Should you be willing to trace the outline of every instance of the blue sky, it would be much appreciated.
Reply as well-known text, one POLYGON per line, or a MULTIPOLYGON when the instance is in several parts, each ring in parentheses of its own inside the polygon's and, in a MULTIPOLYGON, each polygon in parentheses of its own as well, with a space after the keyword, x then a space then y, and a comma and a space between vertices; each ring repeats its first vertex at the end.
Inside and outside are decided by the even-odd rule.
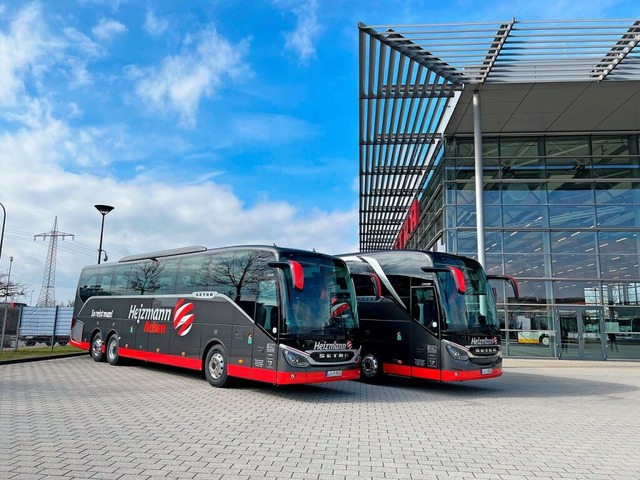
POLYGON ((116 207, 105 219, 104 249, 112 262, 125 255, 189 245, 220 246, 233 244, 266 243, 337 253, 358 249, 358 21, 374 25, 552 19, 639 18, 636 1, 415 1, 327 1, 315 0, 231 1, 138 1, 128 0, 0 1, 0 201, 7 211, 0 272, 7 272, 12 255, 12 278, 29 285, 26 301, 38 301, 49 244, 33 235, 50 232, 56 216, 59 231, 75 235, 57 243, 56 301, 71 300, 81 267, 96 262, 101 217, 92 205, 103 203, 116 207))

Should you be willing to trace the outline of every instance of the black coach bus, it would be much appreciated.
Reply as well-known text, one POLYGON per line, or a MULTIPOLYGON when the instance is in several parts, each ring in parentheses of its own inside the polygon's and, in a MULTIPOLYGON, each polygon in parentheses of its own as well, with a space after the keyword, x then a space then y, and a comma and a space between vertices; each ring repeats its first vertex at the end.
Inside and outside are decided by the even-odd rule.
POLYGON ((241 246, 215 249, 192 247, 125 257, 116 264, 104 264, 85 267, 80 276, 75 303, 70 344, 90 352, 96 362, 105 359, 114 366, 123 357, 183 367, 203 372, 210 384, 217 387, 225 386, 229 377, 238 377, 276 384, 294 384, 354 379, 359 378, 360 351, 357 342, 358 316, 353 284, 344 260, 314 252, 267 246, 241 246))
MULTIPOLYGON (((378 381, 385 374, 422 378, 444 382, 496 377, 502 374, 501 336, 496 304, 487 276, 479 263, 470 258, 442 253, 406 250, 391 250, 340 255, 348 264, 356 288, 360 321, 362 354, 361 371, 363 380, 378 381)), ((505 276, 493 276, 489 279, 498 279, 510 282, 517 298, 517 284, 513 278, 505 276)))

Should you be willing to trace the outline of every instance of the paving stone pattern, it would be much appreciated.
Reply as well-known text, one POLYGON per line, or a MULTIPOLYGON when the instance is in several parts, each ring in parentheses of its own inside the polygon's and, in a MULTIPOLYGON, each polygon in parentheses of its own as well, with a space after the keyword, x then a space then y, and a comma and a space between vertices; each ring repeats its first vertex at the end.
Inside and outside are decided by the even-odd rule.
POLYGON ((501 378, 462 384, 445 384, 395 379, 380 387, 357 382, 285 387, 243 382, 227 389, 214 389, 195 372, 137 363, 114 367, 85 356, 0 366, 0 479, 276 479, 640 479, 640 363, 505 359, 505 373, 501 378))

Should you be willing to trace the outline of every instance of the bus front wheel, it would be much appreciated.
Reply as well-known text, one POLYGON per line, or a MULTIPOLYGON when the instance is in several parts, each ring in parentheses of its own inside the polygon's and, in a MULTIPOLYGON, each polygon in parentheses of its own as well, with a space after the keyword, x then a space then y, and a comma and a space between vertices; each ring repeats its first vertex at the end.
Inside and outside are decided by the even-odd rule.
POLYGON ((109 337, 107 344, 106 352, 107 360, 110 365, 117 365, 120 359, 119 354, 119 341, 117 336, 118 335, 114 334, 109 337))
POLYGON ((99 362, 104 361, 104 355, 102 351, 102 337, 100 331, 94 335, 91 344, 91 355, 94 361, 99 362))
POLYGON ((380 356, 375 352, 368 352, 363 355, 361 363, 361 377, 364 381, 372 383, 376 383, 380 381, 382 377, 382 364, 380 356))
POLYGON ((226 353, 223 347, 217 344, 208 351, 205 362, 205 375, 211 386, 218 387, 224 387, 227 383, 228 379, 227 370, 227 358, 226 353))

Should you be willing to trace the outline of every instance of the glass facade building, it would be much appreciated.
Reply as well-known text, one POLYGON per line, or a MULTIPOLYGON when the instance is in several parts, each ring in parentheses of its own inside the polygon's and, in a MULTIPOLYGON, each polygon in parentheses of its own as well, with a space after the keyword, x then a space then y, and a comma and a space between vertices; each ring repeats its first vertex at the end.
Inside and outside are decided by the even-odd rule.
POLYGON ((640 359, 640 54, 640 20, 615 20, 518 22, 514 19, 500 24, 360 26, 360 249, 366 251, 400 248, 443 251, 479 259, 489 274, 512 275, 520 284, 520 298, 509 298, 503 284, 493 286, 500 307, 504 355, 592 360, 640 359))
MULTIPOLYGON (((486 265, 487 273, 512 275, 519 281, 521 292, 520 299, 505 299, 504 291, 496 290, 503 316, 504 350, 506 355, 546 356, 579 359, 640 358, 640 155, 637 135, 582 136, 487 137, 483 139, 484 174, 483 183, 486 265)), ((473 137, 446 137, 444 149, 430 182, 420 201, 421 218, 405 248, 443 250, 477 258, 474 153, 473 137)))

